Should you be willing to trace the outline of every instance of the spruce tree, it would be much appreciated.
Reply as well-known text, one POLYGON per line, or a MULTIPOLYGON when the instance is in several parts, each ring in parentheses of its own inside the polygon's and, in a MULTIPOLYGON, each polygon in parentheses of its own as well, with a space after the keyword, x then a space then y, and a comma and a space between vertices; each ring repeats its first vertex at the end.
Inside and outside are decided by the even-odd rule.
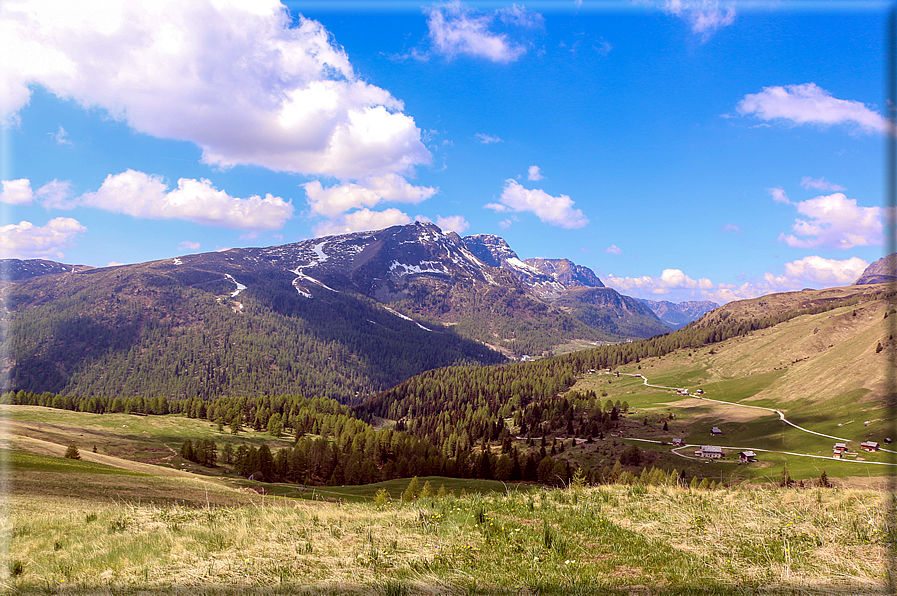
POLYGON ((419 494, 419 482, 417 476, 414 476, 411 480, 402 494, 401 498, 403 502, 409 502, 416 499, 419 494))
POLYGON ((65 458, 80 460, 81 458, 79 451, 77 447, 73 442, 68 447, 65 453, 65 458))

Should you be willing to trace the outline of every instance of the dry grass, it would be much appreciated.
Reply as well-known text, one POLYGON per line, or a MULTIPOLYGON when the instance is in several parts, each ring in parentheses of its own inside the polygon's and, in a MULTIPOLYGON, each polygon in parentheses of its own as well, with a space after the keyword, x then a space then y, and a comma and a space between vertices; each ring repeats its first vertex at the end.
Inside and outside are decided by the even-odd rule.
POLYGON ((266 498, 244 506, 199 508, 24 496, 11 499, 7 524, 10 566, 4 581, 10 591, 137 593, 293 593, 302 589, 324 593, 609 593, 674 593, 733 594, 795 590, 805 593, 883 593, 884 538, 881 494, 872 491, 759 489, 720 491, 690 491, 669 487, 613 486, 501 495, 422 500, 412 505, 337 505, 266 498))

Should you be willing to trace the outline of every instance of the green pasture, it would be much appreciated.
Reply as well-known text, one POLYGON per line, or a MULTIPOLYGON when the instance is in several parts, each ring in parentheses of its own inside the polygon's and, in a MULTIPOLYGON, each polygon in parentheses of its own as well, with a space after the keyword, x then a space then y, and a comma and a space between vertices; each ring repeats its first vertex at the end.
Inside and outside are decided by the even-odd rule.
POLYGON ((244 443, 257 446, 266 443, 274 450, 293 443, 289 438, 276 438, 264 433, 247 429, 235 435, 230 433, 228 425, 220 432, 217 425, 206 420, 192 419, 179 414, 171 414, 163 416, 149 416, 115 413, 99 414, 69 411, 37 406, 4 406, 1 412, 13 434, 18 426, 28 426, 29 436, 62 445, 73 443, 82 451, 90 451, 95 445, 98 453, 120 457, 134 461, 158 463, 160 459, 173 455, 172 450, 178 451, 185 440, 211 439, 218 445, 219 455, 225 443, 231 443, 234 447, 244 443))
POLYGON ((6 449, 0 448, 0 461, 15 470, 21 471, 46 472, 70 475, 71 478, 76 478, 86 474, 95 475, 105 475, 109 474, 131 476, 135 475, 144 476, 150 475, 104 464, 69 458, 40 455, 17 450, 6 449))
MULTIPOLYGON (((367 485, 345 486, 311 486, 305 487, 288 484, 271 484, 255 483, 241 479, 236 481, 237 485, 264 489, 267 494, 298 499, 326 501, 341 500, 347 502, 360 502, 373 501, 377 493, 382 489, 386 490, 390 499, 399 500, 410 482, 411 478, 402 478, 367 485)), ((530 484, 474 479, 464 479, 436 476, 418 477, 419 488, 423 488, 425 482, 430 482, 434 494, 443 486, 447 492, 455 495, 501 493, 527 491, 540 487, 530 484)))

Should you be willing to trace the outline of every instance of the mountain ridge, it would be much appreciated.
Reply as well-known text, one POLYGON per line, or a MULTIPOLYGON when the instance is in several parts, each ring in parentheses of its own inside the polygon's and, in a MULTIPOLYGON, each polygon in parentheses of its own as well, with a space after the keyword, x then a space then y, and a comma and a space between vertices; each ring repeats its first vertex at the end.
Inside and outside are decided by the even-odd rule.
POLYGON ((668 332, 669 328, 648 311, 636 313, 633 298, 619 297, 596 306, 591 290, 618 297, 614 289, 585 287, 601 283, 593 273, 566 260, 540 261, 549 274, 518 260, 512 250, 506 259, 518 267, 493 267, 483 262, 456 233, 445 234, 434 224, 418 223, 375 231, 323 237, 283 245, 184 255, 145 263, 99 268, 84 268, 61 265, 8 263, 23 270, 17 281, 4 284, 2 319, 9 324, 9 355, 1 372, 19 389, 90 394, 117 392, 129 394, 162 392, 171 396, 210 396, 222 391, 237 394, 277 392, 331 395, 349 403, 430 368, 455 364, 493 364, 503 359, 487 345, 511 355, 541 355, 572 339, 604 344, 668 332), (538 288, 553 288, 554 300, 539 297, 538 288))

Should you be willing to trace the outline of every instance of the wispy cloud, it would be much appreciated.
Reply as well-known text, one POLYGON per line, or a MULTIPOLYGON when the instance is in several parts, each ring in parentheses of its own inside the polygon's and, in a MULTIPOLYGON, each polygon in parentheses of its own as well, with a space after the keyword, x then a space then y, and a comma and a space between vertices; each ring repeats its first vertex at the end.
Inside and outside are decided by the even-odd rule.
POLYGON ((46 133, 52 137, 57 144, 61 145, 72 146, 73 142, 68 138, 68 135, 64 128, 60 125, 56 133, 46 133))
POLYGON ((847 189, 840 185, 829 182, 825 177, 814 179, 808 176, 804 176, 801 181, 801 187, 805 189, 810 189, 828 191, 843 191, 847 189))
POLYGON ((512 40, 510 33, 542 26, 544 20, 541 14, 528 10, 515 4, 509 7, 487 12, 477 10, 457 1, 425 7, 424 12, 428 17, 427 21, 430 40, 434 51, 451 59, 463 55, 480 58, 499 63, 507 63, 515 61, 526 52, 526 46, 521 42, 512 40), (500 32, 494 29, 500 23, 506 30, 500 32))
POLYGON ((693 33, 700 35, 703 41, 707 41, 718 30, 734 23, 736 14, 734 1, 722 4, 717 0, 661 0, 660 8, 665 12, 683 19, 690 27, 693 33))
POLYGON ((831 93, 819 87, 814 83, 797 85, 765 87, 760 93, 746 95, 736 106, 736 111, 743 115, 752 115, 766 121, 783 120, 799 125, 807 124, 824 126, 844 124, 852 125, 865 133, 879 132, 883 133, 891 129, 886 119, 860 102, 835 98, 831 93))
POLYGON ((199 250, 201 246, 199 242, 186 240, 179 243, 178 247, 180 251, 184 251, 193 250, 191 251, 199 250))
POLYGON ((623 254, 622 253, 622 249, 618 247, 614 244, 612 244, 605 249, 605 252, 612 254, 619 255, 623 254))
POLYGON ((500 137, 483 133, 477 133, 475 136, 481 143, 486 144, 500 143, 505 142, 500 137))

